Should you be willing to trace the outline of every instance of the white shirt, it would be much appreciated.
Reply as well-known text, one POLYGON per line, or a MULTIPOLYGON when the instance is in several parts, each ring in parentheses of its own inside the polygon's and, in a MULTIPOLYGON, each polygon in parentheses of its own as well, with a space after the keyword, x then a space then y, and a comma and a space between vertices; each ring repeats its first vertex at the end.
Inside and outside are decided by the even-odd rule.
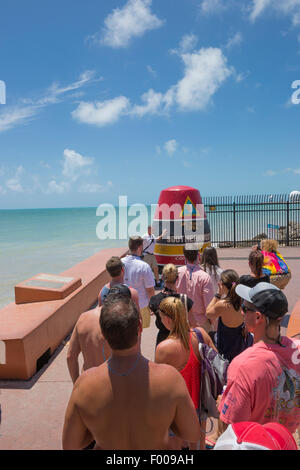
POLYGON ((220 281, 223 270, 218 266, 216 266, 216 276, 213 269, 211 269, 208 265, 206 273, 207 272, 211 278, 212 284, 213 282, 214 293, 217 293, 218 289, 218 284, 220 281))
POLYGON ((151 267, 145 262, 141 260, 138 256, 132 255, 128 255, 121 259, 125 267, 124 282, 127 285, 137 290, 139 298, 139 307, 143 308, 149 305, 149 298, 147 293, 146 288, 151 288, 155 286, 155 281, 153 273, 151 267))
POLYGON ((149 235, 147 232, 142 238, 143 238, 143 250, 147 250, 145 251, 149 254, 153 254, 154 253, 155 243, 155 238, 153 234, 149 235))

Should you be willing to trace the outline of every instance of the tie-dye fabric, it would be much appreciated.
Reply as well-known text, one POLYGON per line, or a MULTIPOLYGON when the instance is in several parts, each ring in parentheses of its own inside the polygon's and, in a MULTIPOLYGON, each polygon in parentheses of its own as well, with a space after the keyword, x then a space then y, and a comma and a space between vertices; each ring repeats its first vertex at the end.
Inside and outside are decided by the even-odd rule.
POLYGON ((270 275, 282 274, 286 274, 290 272, 290 270, 286 262, 282 256, 279 252, 267 252, 262 250, 262 252, 264 256, 264 260, 263 273, 272 276, 270 275))

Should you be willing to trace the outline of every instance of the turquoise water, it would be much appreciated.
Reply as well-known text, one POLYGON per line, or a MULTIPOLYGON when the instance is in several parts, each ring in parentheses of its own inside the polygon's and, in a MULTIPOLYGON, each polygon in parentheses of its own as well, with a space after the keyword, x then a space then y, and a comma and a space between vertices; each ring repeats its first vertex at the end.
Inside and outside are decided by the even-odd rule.
MULTIPOLYGON (((14 285, 42 272, 53 274, 58 274, 105 248, 127 246, 127 236, 123 239, 111 239, 101 240, 97 238, 96 228, 101 219, 96 213, 96 208, 71 208, 65 209, 4 210, 0 210, 0 308, 14 300, 14 285)), ((237 214, 236 221, 236 240, 250 239, 263 231, 273 238, 277 234, 267 229, 268 224, 286 225, 286 214, 280 210, 282 208, 272 205, 272 211, 266 211, 263 215, 247 211, 247 206, 243 209, 247 212, 237 214)), ((211 230, 211 239, 216 241, 233 240, 233 216, 226 211, 231 211, 231 206, 219 208, 215 214, 207 212, 211 230), (220 209, 226 213, 219 213, 220 209)), ((296 204, 290 215, 290 219, 299 221, 300 205, 296 204)), ((119 215, 118 208, 116 208, 116 233, 119 234, 119 215)), ((148 222, 151 223, 151 208, 147 205, 148 215, 148 222)), ((135 215, 128 217, 128 224, 137 219, 135 215)))
POLYGON ((98 240, 96 233, 96 228, 100 218, 96 216, 96 208, 77 208, 72 209, 11 210, 0 210, 0 308, 14 300, 14 286, 18 283, 41 272, 56 274, 62 272, 104 248, 127 246, 126 240, 98 240))

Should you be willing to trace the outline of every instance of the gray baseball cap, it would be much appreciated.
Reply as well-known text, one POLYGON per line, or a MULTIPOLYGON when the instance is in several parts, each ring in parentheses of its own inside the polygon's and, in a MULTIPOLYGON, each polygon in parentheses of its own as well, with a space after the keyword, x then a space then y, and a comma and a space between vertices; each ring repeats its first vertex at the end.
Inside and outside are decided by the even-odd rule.
POLYGON ((237 285, 235 290, 238 295, 245 300, 251 303, 256 307, 258 311, 267 316, 274 319, 279 318, 288 312, 288 302, 286 297, 284 293, 278 288, 272 284, 263 282, 259 282, 255 287, 251 288, 247 286, 241 284, 237 285))

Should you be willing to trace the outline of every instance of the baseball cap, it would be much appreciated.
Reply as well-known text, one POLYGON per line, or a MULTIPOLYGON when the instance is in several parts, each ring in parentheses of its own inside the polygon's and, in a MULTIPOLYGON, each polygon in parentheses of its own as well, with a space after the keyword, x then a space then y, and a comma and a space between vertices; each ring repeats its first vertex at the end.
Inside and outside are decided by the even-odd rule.
POLYGON ((197 251, 201 249, 201 244, 193 243, 185 243, 184 248, 187 251, 197 251))
POLYGON ((255 422, 242 422, 229 425, 225 432, 220 436, 215 445, 214 450, 298 450, 296 442, 289 430, 279 423, 273 422, 262 425, 255 422))
POLYGON ((109 297, 117 295, 118 296, 122 296, 131 298, 131 292, 128 286, 124 284, 119 284, 119 283, 112 286, 104 297, 105 302, 109 297))
POLYGON ((288 312, 288 304, 287 299, 283 292, 278 288, 272 284, 264 282, 259 282, 255 287, 251 288, 247 286, 241 284, 237 285, 235 290, 238 295, 245 300, 251 303, 256 307, 258 311, 267 316, 274 319, 278 318, 282 316, 288 312))

